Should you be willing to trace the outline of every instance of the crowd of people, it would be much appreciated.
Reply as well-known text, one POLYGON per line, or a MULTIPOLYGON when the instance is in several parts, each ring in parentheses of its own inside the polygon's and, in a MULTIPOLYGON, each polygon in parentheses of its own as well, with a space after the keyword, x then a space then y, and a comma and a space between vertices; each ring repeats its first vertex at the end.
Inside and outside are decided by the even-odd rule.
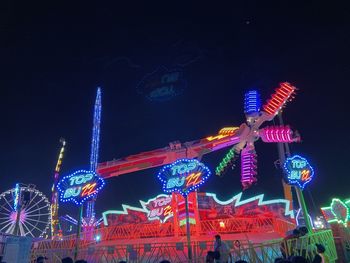
MULTIPOLYGON (((308 229, 305 227, 301 227, 298 229, 294 229, 291 234, 287 235, 283 240, 281 244, 280 249, 282 257, 275 259, 274 263, 328 263, 329 259, 325 253, 325 247, 321 244, 316 244, 316 248, 308 248, 311 249, 316 249, 316 253, 317 252, 312 261, 306 259, 306 252, 305 248, 299 247, 298 239, 308 233, 308 229), (289 243, 289 251, 288 248, 288 241, 289 243)), ((227 243, 221 239, 221 235, 216 235, 213 247, 215 249, 212 251, 208 251, 206 257, 206 263, 249 263, 244 260, 234 260, 231 253, 230 249, 227 243)), ((47 262, 47 258, 41 256, 36 259, 36 263, 43 263, 47 262)), ((72 258, 67 257, 62 259, 62 263, 74 263, 74 262, 72 258)), ((78 260, 75 263, 88 263, 84 260, 78 260)), ((172 263, 167 260, 163 260, 159 263, 172 263)), ((121 261, 118 263, 128 263, 125 261, 121 261)))
MULTIPOLYGON (((325 247, 321 244, 316 244, 315 248, 311 247, 307 249, 315 249, 317 252, 312 261, 308 260, 306 257, 307 252, 305 248, 300 247, 300 242, 298 242, 298 239, 303 236, 307 235, 308 231, 307 227, 301 227, 298 229, 294 229, 292 233, 284 238, 281 244, 280 250, 281 250, 282 257, 275 259, 275 263, 329 263, 329 259, 325 253, 325 247), (287 243, 290 239, 290 250, 287 254, 287 243)), ((234 260, 230 252, 229 246, 223 241, 221 239, 220 235, 216 235, 214 245, 214 251, 208 251, 206 258, 206 263, 249 263, 244 260, 234 260)))

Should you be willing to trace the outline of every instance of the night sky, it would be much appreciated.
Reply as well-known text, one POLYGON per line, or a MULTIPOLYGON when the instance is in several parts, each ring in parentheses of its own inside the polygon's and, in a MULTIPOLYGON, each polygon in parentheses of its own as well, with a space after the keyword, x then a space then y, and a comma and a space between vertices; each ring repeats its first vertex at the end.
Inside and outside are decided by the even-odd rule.
MULTIPOLYGON (((18 2, 3 0, 0 9, 0 62, 1 112, 0 193, 13 187, 16 182, 32 183, 49 197, 61 138, 66 138, 67 144, 61 175, 69 174, 77 169, 89 167, 89 162, 93 107, 97 87, 102 86, 102 113, 100 158, 101 162, 167 146, 169 142, 177 140, 185 142, 216 134, 224 126, 238 126, 244 121, 243 98, 245 90, 255 88, 261 92, 263 102, 268 99, 280 82, 287 81, 299 88, 296 97, 284 110, 284 121, 300 132, 303 143, 291 145, 292 152, 306 156, 315 169, 315 179, 304 193, 312 214, 317 207, 329 204, 332 197, 349 198, 348 150, 350 146, 348 138, 349 125, 348 94, 349 84, 350 10, 345 6, 323 5, 317 1, 299 4, 294 1, 259 2, 245 1, 229 5, 215 3, 180 4, 176 1, 158 4, 145 1, 128 6, 116 5, 65 4, 51 1, 36 5, 32 2, 22 5, 18 2), (162 66, 169 68, 182 68, 188 85, 182 94, 168 101, 158 102, 148 100, 137 92, 137 86, 144 76, 162 66)), ((139 206, 138 200, 145 200, 161 193, 161 184, 156 180, 157 168, 108 179, 106 186, 99 196, 96 205, 97 213, 109 209, 121 209, 121 203, 139 206)), ((255 143, 258 156, 258 184, 243 193, 245 197, 265 193, 267 198, 282 198, 281 171, 273 166, 278 157, 277 146, 259 141, 255 143)), ((217 193, 221 199, 227 199, 241 191, 240 170, 238 166, 221 178, 212 176, 201 190, 217 193)), ((216 166, 228 149, 205 155, 202 161, 214 171, 216 166)), ((73 205, 60 206, 72 214, 77 212, 73 205)))

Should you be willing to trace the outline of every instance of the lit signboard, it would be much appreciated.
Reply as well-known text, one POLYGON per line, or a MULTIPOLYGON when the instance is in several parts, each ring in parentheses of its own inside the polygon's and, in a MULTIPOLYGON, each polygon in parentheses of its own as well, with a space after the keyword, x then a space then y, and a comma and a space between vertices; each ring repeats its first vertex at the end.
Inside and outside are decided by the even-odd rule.
POLYGON ((202 163, 194 159, 180 159, 169 165, 164 166, 159 173, 158 177, 163 184, 163 191, 167 193, 177 192, 186 197, 188 194, 196 189, 205 182, 206 182, 211 174, 210 170, 202 163))
POLYGON ((299 187, 302 189, 312 180, 314 175, 314 171, 313 169, 306 159, 298 155, 294 155, 286 160, 284 164, 284 168, 286 171, 288 176, 287 177, 288 182, 290 185, 294 185, 299 187))
POLYGON ((149 200, 145 203, 141 201, 141 203, 147 213, 148 220, 152 221, 153 220, 160 220, 162 223, 166 221, 173 216, 173 213, 171 205, 172 198, 171 195, 167 195, 161 194, 154 198, 149 200))

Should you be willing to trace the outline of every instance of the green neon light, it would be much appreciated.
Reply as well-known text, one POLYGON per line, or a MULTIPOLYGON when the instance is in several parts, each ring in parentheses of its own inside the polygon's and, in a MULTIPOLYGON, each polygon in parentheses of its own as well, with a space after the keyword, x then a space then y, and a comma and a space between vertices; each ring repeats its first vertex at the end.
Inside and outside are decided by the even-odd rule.
MULTIPOLYGON (((186 219, 182 219, 181 221, 180 219, 179 225, 181 226, 186 225, 186 219)), ((196 220, 193 218, 189 218, 189 223, 195 225, 196 224, 196 220)))
POLYGON ((338 220, 336 219, 332 219, 327 222, 329 223, 338 222, 338 220))
MULTIPOLYGON (((217 198, 216 194, 212 193, 206 193, 206 197, 207 196, 213 197, 214 201, 221 205, 227 205, 235 201, 235 207, 241 206, 248 203, 258 200, 258 205, 265 205, 283 203, 285 204, 285 216, 289 216, 294 219, 294 211, 290 209, 290 204, 289 200, 281 199, 276 199, 264 201, 264 194, 259 195, 245 200, 241 200, 242 196, 242 192, 223 202, 217 198)), ((168 197, 164 194, 160 194, 154 198, 150 199, 146 202, 140 200, 142 208, 135 207, 127 205, 122 205, 123 211, 117 210, 109 210, 102 213, 103 221, 105 226, 108 226, 107 215, 114 214, 128 214, 127 210, 132 210, 142 212, 148 214, 149 212, 146 206, 147 203, 161 197, 168 197)), ((174 215, 171 215, 164 220, 164 223, 168 219, 174 215)), ((194 222, 190 222, 195 225, 195 220, 194 222)))
POLYGON ((284 203, 285 205, 285 216, 289 216, 294 219, 294 211, 290 209, 290 204, 289 200, 281 199, 275 199, 267 201, 263 201, 264 197, 264 193, 259 195, 242 201, 241 199, 242 195, 242 192, 225 201, 222 201, 217 198, 216 194, 212 193, 206 193, 207 196, 211 196, 215 201, 216 202, 222 205, 227 205, 235 201, 235 207, 237 207, 258 200, 258 205, 267 205, 271 204, 284 203))
POLYGON ((331 207, 331 211, 332 213, 335 217, 338 222, 344 224, 346 227, 349 217, 349 209, 347 205, 342 201, 339 199, 336 198, 332 199, 331 207), (337 216, 340 215, 336 212, 339 212, 334 210, 339 205, 346 209, 346 213, 345 218, 341 218, 337 216), (337 203, 339 204, 336 204, 337 203))
POLYGON ((231 161, 234 157, 235 155, 234 148, 231 148, 220 163, 216 168, 215 173, 216 171, 216 175, 220 176, 225 170, 231 161))

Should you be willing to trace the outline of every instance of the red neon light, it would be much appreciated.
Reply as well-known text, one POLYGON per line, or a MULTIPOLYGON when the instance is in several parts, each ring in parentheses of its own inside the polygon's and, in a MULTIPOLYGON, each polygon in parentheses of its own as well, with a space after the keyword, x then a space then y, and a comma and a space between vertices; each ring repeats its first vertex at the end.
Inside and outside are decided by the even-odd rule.
POLYGON ((194 186, 201 182, 200 181, 201 172, 196 172, 198 173, 193 173, 189 175, 186 179, 187 182, 186 187, 190 187, 191 185, 194 186))
POLYGON ((274 94, 272 94, 271 99, 267 101, 267 102, 263 107, 264 111, 268 113, 269 114, 273 115, 277 114, 280 109, 281 109, 288 99, 290 99, 293 93, 295 92, 296 88, 289 83, 287 82, 283 82, 285 83, 280 83, 280 87, 276 89, 274 94))
POLYGON ((89 184, 85 185, 82 189, 82 195, 81 193, 82 198, 84 196, 90 195, 96 192, 95 186, 96 188, 96 183, 92 183, 94 184, 89 184))
POLYGON ((301 180, 303 181, 307 181, 310 177, 310 170, 302 170, 301 173, 301 180))

